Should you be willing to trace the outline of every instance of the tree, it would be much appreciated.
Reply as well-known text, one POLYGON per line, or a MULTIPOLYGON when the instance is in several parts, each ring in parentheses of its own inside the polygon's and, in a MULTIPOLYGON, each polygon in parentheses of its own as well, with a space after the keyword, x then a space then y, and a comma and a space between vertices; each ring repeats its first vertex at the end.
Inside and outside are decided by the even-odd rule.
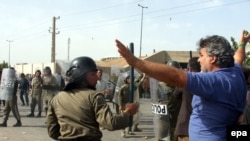
POLYGON ((7 64, 4 60, 3 63, 0 64, 0 71, 4 70, 2 69, 4 68, 8 68, 8 62, 7 64))
MULTIPOLYGON (((243 63, 245 66, 250 66, 250 57, 247 55, 250 55, 250 53, 248 52, 246 52, 246 57, 243 63)), ((238 43, 236 42, 234 37, 232 37, 230 38, 232 43, 232 47, 234 50, 235 52, 238 48, 238 43)), ((248 34, 248 31, 246 31, 245 34, 248 34)), ((250 41, 249 42, 250 44, 250 41)))

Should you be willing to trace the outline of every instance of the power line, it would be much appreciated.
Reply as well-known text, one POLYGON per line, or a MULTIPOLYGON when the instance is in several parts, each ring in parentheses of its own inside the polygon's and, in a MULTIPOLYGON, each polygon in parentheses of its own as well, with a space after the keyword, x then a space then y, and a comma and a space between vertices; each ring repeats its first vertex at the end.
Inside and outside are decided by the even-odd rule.
POLYGON ((28 28, 23 29, 15 33, 14 32, 14 37, 12 37, 16 40, 18 40, 24 38, 28 36, 32 36, 36 34, 42 33, 42 31, 46 32, 45 29, 44 27, 44 29, 40 28, 42 26, 47 27, 47 22, 48 24, 49 20, 45 20, 35 25, 28 28), (39 30, 35 31, 29 32, 31 29, 35 29, 35 28, 39 30), (23 34, 19 36, 16 36, 20 33, 26 33, 24 34, 23 34))
MULTIPOLYGON (((42 31, 44 30, 45 33, 45 30, 43 29, 41 29, 41 30, 34 33, 27 33, 26 31, 30 31, 29 30, 39 26, 43 24, 47 23, 51 20, 50 19, 46 19, 46 20, 40 23, 39 24, 29 28, 23 30, 16 33, 14 34, 17 35, 17 33, 25 31, 27 34, 25 35, 22 34, 22 35, 14 37, 15 40, 19 40, 26 37, 31 36, 33 37, 31 38, 35 37, 33 35, 41 33, 43 33, 42 31)), ((80 13, 85 13, 85 14, 98 11, 104 10, 116 7, 125 6, 123 5, 125 4, 122 3, 114 5, 101 8, 94 9, 85 11, 75 12, 63 15, 64 16, 69 16, 74 15, 80 13)), ((126 3, 130 5, 131 4, 138 3, 138 2, 143 0, 138 0, 140 1, 126 3)))
MULTIPOLYGON (((111 21, 112 20, 121 19, 125 20, 123 19, 128 18, 126 19, 134 17, 140 16, 137 14, 133 14, 135 15, 131 15, 122 17, 118 17, 106 19, 104 20, 96 21, 93 23, 94 22, 88 23, 87 23, 75 25, 65 27, 61 27, 65 29, 73 27, 80 26, 91 25, 99 23, 111 21)), ((187 4, 183 5, 170 8, 166 9, 157 10, 150 12, 145 12, 145 16, 146 14, 150 14, 152 13, 164 11, 169 10, 181 8, 189 6, 192 6, 208 2, 212 2, 209 0, 205 1, 195 3, 187 4)), ((136 19, 138 19, 137 17, 136 19)))
POLYGON ((202 11, 205 10, 219 7, 228 6, 239 4, 246 2, 250 2, 249 0, 244 0, 246 1, 240 1, 232 3, 229 3, 221 5, 213 6, 205 7, 194 9, 182 11, 170 13, 168 14, 160 15, 153 17, 150 18, 157 18, 167 16, 173 15, 177 15, 185 13, 189 13, 198 11, 202 11))
MULTIPOLYGON (((92 22, 88 23, 81 24, 68 26, 66 27, 61 27, 61 31, 77 30, 81 29, 101 27, 110 25, 121 24, 136 22, 137 22, 141 21, 137 17, 141 16, 139 14, 136 14, 127 16, 119 17, 115 17, 103 20, 97 21, 92 22), (114 23, 110 23, 111 20, 119 20, 119 21, 114 23)), ((199 11, 215 8, 226 6, 228 6, 250 2, 249 0, 242 0, 244 1, 239 1, 235 2, 227 3, 221 5, 204 7, 194 9, 186 10, 179 11, 161 15, 152 16, 151 18, 157 18, 171 15, 176 15, 189 13, 199 11)), ((149 12, 145 12, 144 15, 148 15, 170 10, 184 8, 202 4, 210 2, 206 0, 207 1, 198 2, 189 4, 185 4, 180 6, 177 6, 165 9, 157 10, 149 12)), ((37 34, 41 34, 43 33, 42 29, 41 32, 37 32, 25 35, 24 37, 23 35, 19 38, 18 38, 19 40, 25 37, 26 40, 26 37, 30 36, 34 37, 37 34)), ((106 9, 104 8, 100 8, 100 10, 102 9, 106 9)), ((109 7, 113 7, 115 6, 111 6, 109 7)), ((106 8, 108 8, 107 6, 106 8)))
MULTIPOLYGON (((105 7, 99 8, 88 10, 81 11, 77 12, 74 12, 62 15, 63 16, 65 16, 63 17, 79 14, 83 14, 81 13, 87 14, 93 12, 91 13, 99 11, 113 8, 117 7, 124 6, 124 3, 120 3, 120 4, 113 5, 105 7)), ((138 3, 143 0, 139 0, 135 2, 129 2, 125 4, 130 5, 137 3, 138 3)))
MULTIPOLYGON (((137 17, 140 15, 131 15, 129 16, 128 16, 116 18, 107 19, 99 21, 95 21, 90 23, 79 24, 74 26, 74 25, 66 27, 62 27, 62 30, 65 31, 77 29, 89 28, 102 27, 102 26, 118 24, 134 22, 139 22, 139 18, 136 18, 131 20, 129 19, 136 16, 137 17), (124 21, 120 21, 115 23, 110 23, 111 20, 119 20, 119 19, 124 21), (108 24, 103 22, 109 22, 108 24), (100 25, 95 25, 98 24, 100 25)), ((162 15, 157 15, 150 18, 157 18, 165 16, 174 15, 176 15, 186 13, 190 13, 192 12, 205 10, 215 8, 226 6, 234 5, 243 3, 248 2, 250 2, 249 0, 245 0, 243 1, 239 1, 231 3, 221 4, 223 5, 212 6, 199 8, 195 9, 179 11, 166 14, 162 15)), ((170 10, 179 8, 183 8, 180 6, 176 7, 174 7, 166 9, 159 10, 150 12, 145 12, 144 16, 145 15, 148 15, 153 13, 156 12, 170 10)), ((198 3, 194 3, 191 5, 192 4, 184 5, 185 6, 190 6, 199 5, 201 4, 199 1, 198 3)), ((205 1, 203 3, 207 2, 209 1, 205 1)))

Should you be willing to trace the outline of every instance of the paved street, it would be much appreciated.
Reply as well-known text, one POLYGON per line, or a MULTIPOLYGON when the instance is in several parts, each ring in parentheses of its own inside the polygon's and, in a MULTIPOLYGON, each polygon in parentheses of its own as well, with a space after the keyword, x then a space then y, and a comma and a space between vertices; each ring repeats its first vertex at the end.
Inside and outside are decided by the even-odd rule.
MULTIPOLYGON (((0 128, 0 141, 54 141, 48 136, 47 132, 47 129, 45 123, 45 116, 43 112, 41 118, 29 118, 25 116, 30 113, 30 107, 24 106, 20 106, 20 104, 18 105, 22 120, 23 127, 12 127, 12 126, 16 121, 11 112, 10 117, 8 121, 8 127, 4 127, 0 128)), ((103 134, 103 136, 102 140, 105 141, 143 141, 145 140, 150 141, 154 141, 155 140, 153 130, 153 115, 151 112, 151 103, 149 99, 141 99, 140 104, 141 102, 141 108, 142 116, 139 127, 143 130, 142 132, 138 132, 134 135, 127 136, 126 138, 121 137, 121 130, 113 131, 102 130, 103 134)), ((113 104, 109 103, 111 109, 114 111, 113 104)), ((1 116, 0 118, 0 122, 2 122, 2 118, 1 116)), ((0 114, 2 116, 2 111, 1 109, 0 114)), ((3 109, 3 107, 0 108, 3 109)))

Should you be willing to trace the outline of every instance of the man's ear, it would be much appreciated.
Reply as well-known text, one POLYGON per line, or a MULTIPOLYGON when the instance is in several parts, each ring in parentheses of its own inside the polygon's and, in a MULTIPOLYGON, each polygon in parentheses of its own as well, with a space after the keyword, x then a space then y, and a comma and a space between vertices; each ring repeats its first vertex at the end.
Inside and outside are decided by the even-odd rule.
POLYGON ((210 60, 211 64, 217 63, 216 62, 217 57, 214 55, 210 57, 210 60))

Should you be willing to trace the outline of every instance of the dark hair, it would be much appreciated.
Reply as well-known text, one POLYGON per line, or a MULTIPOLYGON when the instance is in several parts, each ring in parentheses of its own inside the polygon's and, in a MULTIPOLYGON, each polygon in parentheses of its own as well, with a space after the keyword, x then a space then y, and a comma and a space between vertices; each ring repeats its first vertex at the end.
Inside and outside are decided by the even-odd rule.
POLYGON ((197 43, 199 47, 198 49, 200 52, 200 49, 205 48, 206 48, 206 51, 209 56, 216 56, 216 65, 217 65, 221 68, 225 68, 234 66, 234 59, 233 57, 234 53, 233 49, 232 49, 230 44, 224 37, 216 35, 212 35, 214 36, 208 36, 205 38, 201 38, 198 43, 197 43))
POLYGON ((191 57, 188 63, 188 68, 190 68, 195 72, 200 72, 201 71, 201 67, 199 62, 198 61, 198 57, 193 57, 192 59, 191 57))
POLYGON ((34 74, 39 73, 39 75, 41 75, 41 71, 40 70, 36 70, 35 72, 36 73, 34 74))
POLYGON ((25 77, 25 74, 23 73, 20 74, 21 77, 25 77))
POLYGON ((247 85, 250 85, 247 80, 248 80, 248 79, 250 76, 250 68, 246 67, 242 67, 242 70, 246 81, 247 85))
POLYGON ((129 74, 126 78, 125 76, 124 82, 127 84, 128 84, 127 80, 130 79, 130 75, 129 74))
POLYGON ((43 70, 43 72, 50 74, 52 73, 51 70, 52 69, 48 66, 46 66, 43 70))

